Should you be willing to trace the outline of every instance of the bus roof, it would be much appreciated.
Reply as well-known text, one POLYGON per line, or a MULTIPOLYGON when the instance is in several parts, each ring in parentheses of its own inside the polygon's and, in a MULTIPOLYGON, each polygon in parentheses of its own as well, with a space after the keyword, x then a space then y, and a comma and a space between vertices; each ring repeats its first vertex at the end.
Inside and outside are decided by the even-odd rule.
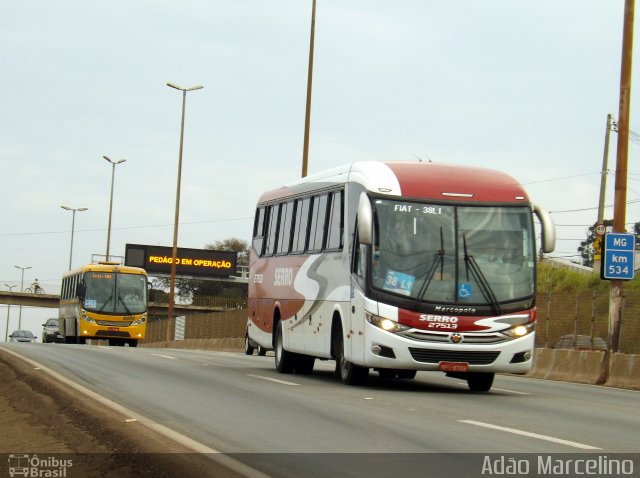
POLYGON ((126 266, 112 263, 90 263, 92 264, 87 264, 70 271, 64 273, 63 277, 80 273, 91 272, 119 272, 133 274, 138 274, 147 275, 146 271, 142 268, 126 266))
POLYGON ((484 168, 428 162, 368 162, 356 162, 305 177, 262 195, 259 202, 266 202, 318 189, 334 187, 347 182, 359 183, 366 189, 377 194, 410 198, 446 201, 474 202, 492 202, 522 204, 529 204, 529 198, 523 187, 512 177, 502 172, 484 168))

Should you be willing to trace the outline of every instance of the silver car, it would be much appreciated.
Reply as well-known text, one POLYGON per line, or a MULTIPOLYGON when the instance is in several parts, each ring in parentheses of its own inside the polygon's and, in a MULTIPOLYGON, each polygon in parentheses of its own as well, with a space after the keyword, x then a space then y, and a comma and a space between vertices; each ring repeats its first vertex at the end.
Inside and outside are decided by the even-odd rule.
POLYGON ((9 337, 9 342, 35 342, 37 337, 33 335, 31 331, 23 330, 17 330, 12 333, 9 337))

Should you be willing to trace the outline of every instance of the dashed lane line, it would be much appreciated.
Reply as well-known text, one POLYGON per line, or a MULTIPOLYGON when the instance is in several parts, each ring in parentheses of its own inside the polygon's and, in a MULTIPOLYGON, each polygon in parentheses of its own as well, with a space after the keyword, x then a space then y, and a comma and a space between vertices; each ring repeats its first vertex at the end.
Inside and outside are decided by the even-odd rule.
POLYGON ((589 445, 571 441, 549 436, 501 426, 488 423, 471 420, 458 420, 459 422, 482 427, 496 430, 542 440, 560 444, 576 448, 587 450, 600 450, 600 448, 589 445))

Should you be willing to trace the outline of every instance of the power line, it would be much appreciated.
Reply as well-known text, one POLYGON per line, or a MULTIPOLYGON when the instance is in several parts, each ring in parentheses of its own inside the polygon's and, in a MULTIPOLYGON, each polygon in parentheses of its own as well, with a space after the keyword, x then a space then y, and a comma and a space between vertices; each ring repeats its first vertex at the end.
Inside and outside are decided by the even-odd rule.
MULTIPOLYGON (((254 217, 241 217, 239 218, 234 218, 203 221, 180 222, 179 225, 189 225, 213 223, 239 221, 248 220, 252 220, 254 217)), ((64 231, 50 231, 34 232, 12 233, 0 233, 0 237, 11 236, 47 235, 48 234, 69 234, 68 230, 64 231)), ((173 227, 173 224, 159 224, 157 225, 149 225, 131 226, 115 228, 111 230, 122 230, 139 229, 163 227, 173 227)), ((90 232, 105 231, 107 228, 97 228, 95 229, 76 229, 75 233, 82 232, 90 232)))
POLYGON ((579 174, 575 175, 556 178, 547 179, 541 180, 522 183, 520 184, 525 185, 536 184, 545 182, 560 181, 558 180, 571 179, 577 177, 585 176, 589 175, 600 174, 599 170, 596 172, 592 172, 579 174))

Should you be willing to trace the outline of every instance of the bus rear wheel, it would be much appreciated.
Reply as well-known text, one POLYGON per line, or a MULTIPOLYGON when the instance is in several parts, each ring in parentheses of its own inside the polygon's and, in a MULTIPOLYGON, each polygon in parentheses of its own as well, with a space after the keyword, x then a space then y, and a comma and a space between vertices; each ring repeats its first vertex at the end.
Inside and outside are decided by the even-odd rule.
POLYGON ((283 344, 283 335, 281 322, 279 320, 276 331, 275 346, 275 363, 276 369, 279 373, 288 374, 293 373, 295 364, 295 355, 292 353, 285 350, 283 344))
POLYGON ((244 351, 246 355, 252 355, 254 351, 254 347, 251 344, 250 339, 249 341, 248 335, 245 335, 244 346, 244 351))

